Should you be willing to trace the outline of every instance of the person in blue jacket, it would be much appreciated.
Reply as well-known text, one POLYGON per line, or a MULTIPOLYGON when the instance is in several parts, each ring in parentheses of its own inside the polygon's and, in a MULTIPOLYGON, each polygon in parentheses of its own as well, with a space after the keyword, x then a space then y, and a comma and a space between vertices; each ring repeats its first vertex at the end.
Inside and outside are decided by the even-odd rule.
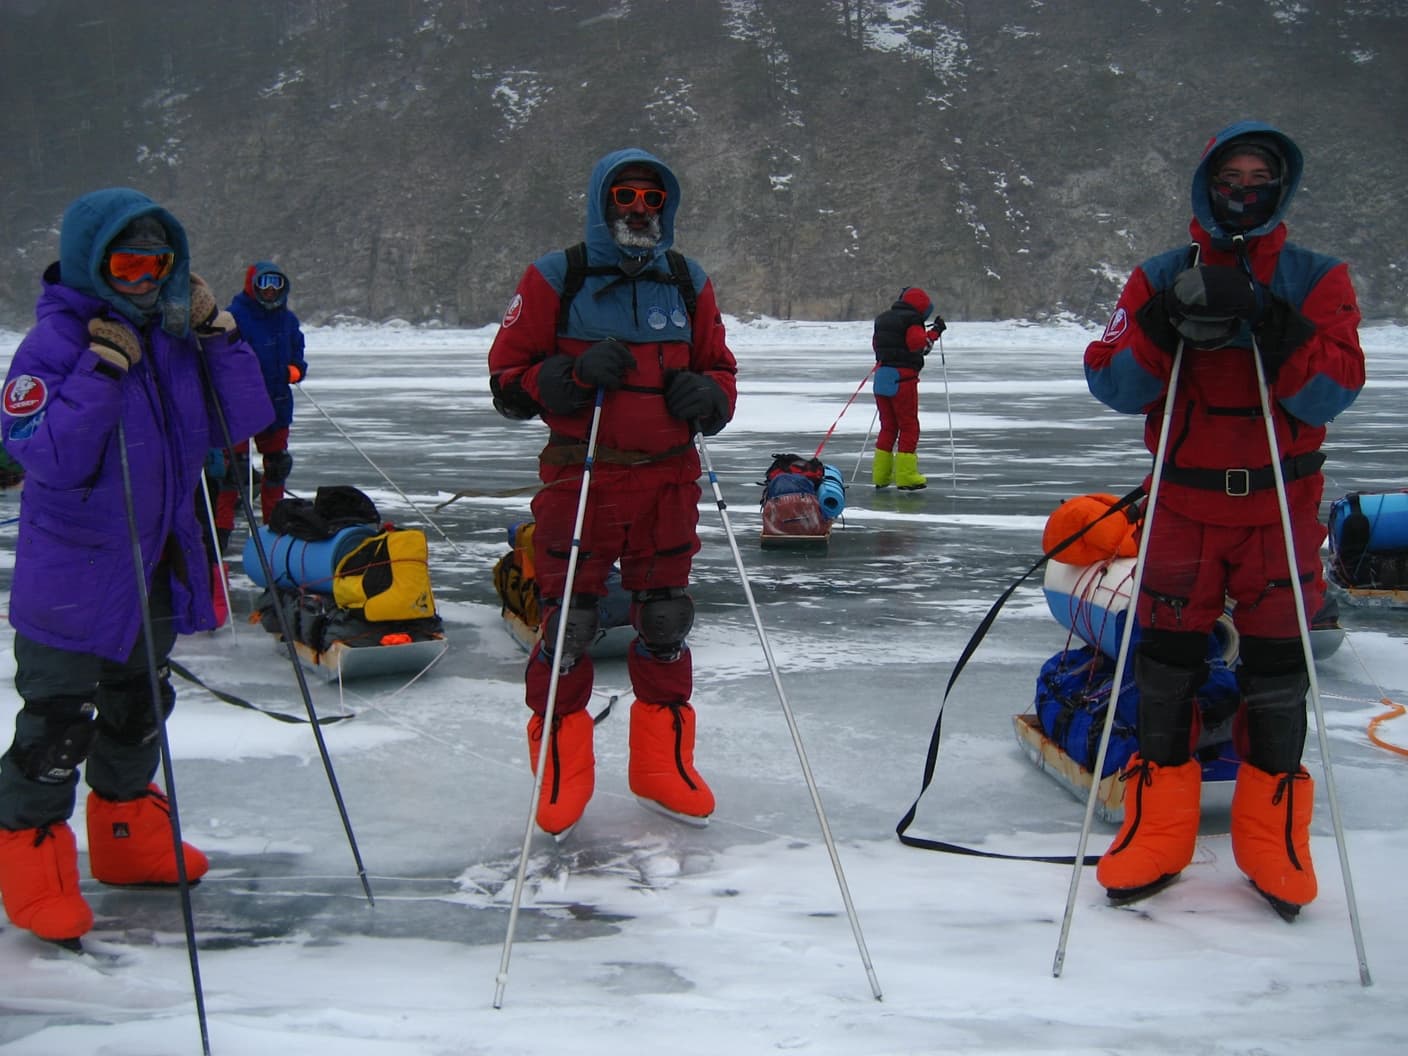
POLYGON ((209 863, 188 843, 176 858, 169 801, 153 781, 160 760, 159 715, 169 714, 176 700, 166 663, 177 635, 214 628, 211 581, 193 500, 208 449, 224 442, 215 400, 230 428, 248 436, 266 427, 273 414, 253 353, 205 283, 191 272, 186 233, 173 215, 137 190, 112 188, 81 196, 62 217, 59 260, 45 271, 34 325, 15 350, 0 399, 0 431, 5 449, 25 470, 8 615, 14 629, 15 685, 21 700, 12 744, 0 759, 0 898, 12 923, 50 941, 74 942, 90 928, 94 917, 79 888, 77 844, 70 826, 80 768, 86 761, 88 864, 94 879, 110 884, 168 884, 200 878, 209 863))
MULTIPOLYGON (((294 462, 287 446, 294 409, 292 386, 306 378, 305 342, 298 317, 287 305, 291 285, 287 274, 270 261, 260 261, 247 268, 243 291, 236 295, 228 307, 242 334, 258 356, 265 383, 275 414, 274 420, 253 438, 257 450, 263 457, 260 491, 260 514, 266 524, 275 506, 282 498, 294 462)), ((243 438, 227 456, 228 476, 216 501, 216 525, 222 551, 234 526, 238 494, 234 485, 235 475, 249 476, 249 441, 243 438)))

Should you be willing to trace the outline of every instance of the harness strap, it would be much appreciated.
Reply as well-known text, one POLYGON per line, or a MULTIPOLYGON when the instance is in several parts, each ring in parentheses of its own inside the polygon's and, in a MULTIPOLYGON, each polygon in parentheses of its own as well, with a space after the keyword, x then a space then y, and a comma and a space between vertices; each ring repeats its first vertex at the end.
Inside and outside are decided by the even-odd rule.
MULTIPOLYGON (((1219 491, 1229 496, 1242 497, 1275 487, 1274 468, 1269 465, 1257 468, 1200 469, 1179 467, 1164 463, 1163 478, 1171 483, 1206 490, 1219 491)), ((1282 459, 1281 465, 1284 481, 1289 482, 1317 474, 1327 459, 1323 452, 1315 451, 1282 459)))
MULTIPOLYGON (((692 450, 692 444, 679 445, 660 452, 650 452, 614 449, 598 444, 595 451, 594 460, 604 464, 632 466, 650 464, 674 458, 692 450)), ((565 466, 585 464, 588 446, 585 442, 569 439, 551 439, 539 454, 539 461, 544 465, 565 466)))
MULTIPOLYGON (((907 835, 907 830, 914 821, 919 803, 934 777, 940 740, 943 710, 956 679, 987 633, 1002 607, 1017 587, 1051 558, 1071 545, 1102 520, 1135 505, 1146 493, 1140 485, 1121 498, 1098 517, 1049 549, 1032 566, 1007 588, 988 611, 965 647, 948 680, 939 708, 927 751, 921 790, 913 803, 897 825, 896 836, 907 846, 949 853, 1007 860, 1032 861, 1053 864, 1075 864, 1075 856, 1038 856, 1005 854, 907 835)), ((1089 866, 1099 862, 1100 855, 1086 855, 1081 864, 1089 866)))

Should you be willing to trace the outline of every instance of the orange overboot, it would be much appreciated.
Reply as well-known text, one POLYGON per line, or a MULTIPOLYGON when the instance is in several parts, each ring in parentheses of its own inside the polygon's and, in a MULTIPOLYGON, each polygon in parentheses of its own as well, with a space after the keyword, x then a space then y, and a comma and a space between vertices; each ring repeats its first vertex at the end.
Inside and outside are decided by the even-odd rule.
MULTIPOLYGON (((125 801, 110 800, 90 791, 87 800, 87 828, 89 843, 90 870, 94 878, 104 883, 119 885, 171 885, 179 882, 168 799, 153 783, 136 799, 125 801)), ((183 842, 186 881, 194 883, 206 873, 209 865, 207 857, 195 847, 183 842)))
POLYGON ((638 798, 684 820, 702 824, 715 808, 714 794, 693 766, 695 734, 695 711, 689 704, 655 705, 636 699, 632 704, 629 739, 629 787, 638 798))
POLYGON ((1200 818, 1201 767, 1195 759, 1174 766, 1147 763, 1136 754, 1131 758, 1120 778, 1125 785, 1123 822, 1116 837, 1097 865, 1097 878, 1113 902, 1128 902, 1154 893, 1176 877, 1193 859, 1200 818))
POLYGON ((1309 847, 1309 829, 1313 810, 1314 782, 1303 766, 1294 774, 1270 774, 1244 761, 1239 766, 1231 810, 1231 833, 1234 858, 1238 866, 1284 919, 1294 919, 1300 908, 1314 900, 1318 890, 1309 847))
POLYGON ((42 939, 59 942, 71 942, 86 933, 93 925, 93 915, 79 888, 76 840, 67 822, 55 822, 35 829, 0 830, 0 893, 7 916, 17 927, 29 930, 42 939))
MULTIPOLYGON (((562 836, 580 819, 594 791, 594 722, 586 709, 555 717, 546 757, 546 767, 536 813, 536 822, 541 829, 555 836, 562 836)), ((529 720, 527 729, 531 769, 536 776, 543 729, 543 717, 534 713, 529 720)))

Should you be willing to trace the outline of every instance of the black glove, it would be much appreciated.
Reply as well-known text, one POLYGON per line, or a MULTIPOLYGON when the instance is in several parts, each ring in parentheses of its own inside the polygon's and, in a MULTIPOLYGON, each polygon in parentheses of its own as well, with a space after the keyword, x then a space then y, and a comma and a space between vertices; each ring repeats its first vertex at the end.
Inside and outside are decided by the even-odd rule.
POLYGON ((1185 269, 1176 277, 1172 287, 1163 294, 1164 308, 1173 327, 1193 348, 1216 348, 1226 344, 1238 335, 1243 320, 1255 320, 1260 314, 1262 296, 1257 284, 1239 267, 1204 265, 1185 269))
POLYGON ((540 367, 538 376, 539 402, 549 411, 556 414, 572 414, 591 404, 594 399, 594 391, 583 387, 574 378, 575 358, 565 354, 556 354, 544 360, 540 367))
POLYGON ((709 377, 692 371, 677 371, 669 376, 666 382, 664 394, 667 409, 671 416, 697 425, 705 435, 714 435, 726 424, 728 413, 728 399, 721 387, 709 377))
POLYGON ((1254 331, 1267 380, 1274 383, 1282 366, 1300 346, 1315 334, 1315 325, 1285 300, 1268 293, 1263 313, 1254 331))
POLYGON ((599 387, 609 390, 620 389, 627 372, 635 367, 635 358, 629 348, 613 337, 588 347, 576 360, 573 372, 576 379, 581 385, 591 389, 599 387))
POLYGON ((944 319, 940 316, 936 315, 929 326, 928 334, 930 341, 937 340, 947 329, 944 319))

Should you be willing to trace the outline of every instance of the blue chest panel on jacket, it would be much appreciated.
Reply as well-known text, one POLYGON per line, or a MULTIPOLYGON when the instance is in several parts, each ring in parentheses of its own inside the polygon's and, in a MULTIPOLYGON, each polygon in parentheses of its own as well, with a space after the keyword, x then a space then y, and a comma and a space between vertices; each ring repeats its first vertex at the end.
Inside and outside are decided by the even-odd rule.
MULTIPOLYGON (((629 343, 691 342, 692 328, 684 297, 676 285, 664 279, 665 273, 652 268, 632 279, 619 272, 612 275, 588 275, 572 301, 568 322, 563 335, 571 338, 592 341, 613 337, 629 343)), ((536 268, 560 295, 566 280, 566 254, 558 250, 536 261, 536 268)), ((702 287, 704 277, 691 262, 691 273, 697 289, 702 287)))

